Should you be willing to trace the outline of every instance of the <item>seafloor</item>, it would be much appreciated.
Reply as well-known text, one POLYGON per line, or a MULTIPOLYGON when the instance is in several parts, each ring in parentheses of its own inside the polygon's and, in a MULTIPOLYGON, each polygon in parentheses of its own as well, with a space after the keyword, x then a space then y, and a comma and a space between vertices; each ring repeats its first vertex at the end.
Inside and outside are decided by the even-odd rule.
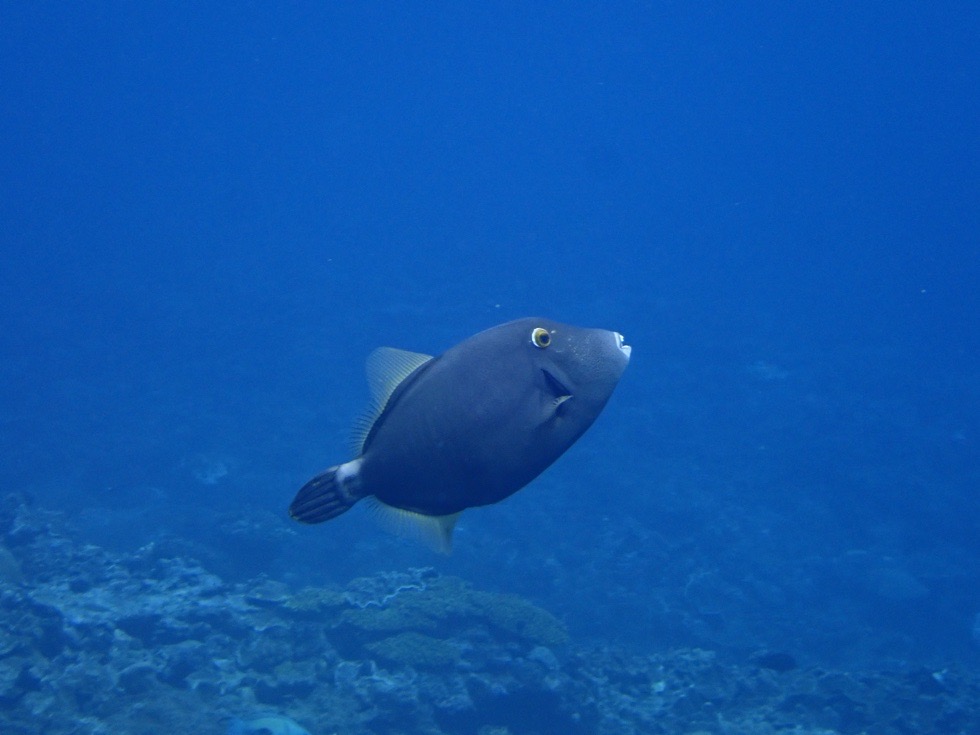
POLYGON ((291 718, 313 735, 426 734, 504 735, 794 733, 897 735, 980 732, 980 676, 963 670, 849 671, 799 667, 786 653, 761 651, 744 661, 733 661, 707 650, 686 649, 651 655, 571 640, 560 620, 521 597, 485 591, 428 569, 404 569, 352 580, 344 589, 311 588, 295 591, 269 578, 232 584, 155 544, 125 555, 74 540, 58 515, 32 508, 13 494, 0 501, 0 733, 7 734, 225 733, 232 719, 273 715, 291 718))

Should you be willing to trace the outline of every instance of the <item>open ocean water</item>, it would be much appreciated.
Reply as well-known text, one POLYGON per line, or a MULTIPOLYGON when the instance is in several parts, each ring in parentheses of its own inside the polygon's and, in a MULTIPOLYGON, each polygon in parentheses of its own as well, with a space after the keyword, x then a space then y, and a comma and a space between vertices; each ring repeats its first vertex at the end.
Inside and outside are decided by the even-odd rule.
POLYGON ((571 735, 586 733, 889 735, 980 732, 980 9, 976 3, 146 3, 4 3, 0 23, 0 733, 571 735), (363 359, 381 344, 435 355, 485 327, 529 315, 623 332, 633 359, 600 419, 552 469, 507 501, 463 514, 450 557, 384 532, 362 507, 322 526, 298 526, 285 512, 297 488, 317 471, 349 459, 349 430, 369 400, 363 359))

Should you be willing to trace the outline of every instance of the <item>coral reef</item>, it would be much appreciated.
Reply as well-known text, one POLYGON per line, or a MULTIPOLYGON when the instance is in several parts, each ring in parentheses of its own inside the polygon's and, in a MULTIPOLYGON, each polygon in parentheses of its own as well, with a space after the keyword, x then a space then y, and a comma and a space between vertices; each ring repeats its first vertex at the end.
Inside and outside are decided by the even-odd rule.
POLYGON ((459 647, 446 640, 415 632, 407 631, 365 645, 367 651, 387 663, 402 667, 412 667, 424 669, 439 669, 454 666, 460 659, 461 651, 459 647))
MULTIPOLYGON (((562 623, 548 612, 515 595, 499 594, 473 590, 466 582, 457 578, 439 576, 430 569, 413 569, 405 573, 386 573, 378 576, 381 590, 372 578, 353 580, 344 595, 350 606, 339 614, 338 622, 345 630, 347 641, 363 640, 380 632, 401 631, 439 631, 443 634, 484 628, 497 642, 509 641, 517 645, 541 645, 560 646, 567 642, 568 634, 562 623), (373 589, 372 595, 366 596, 364 590, 373 589)), ((329 594, 307 590, 300 594, 305 596, 329 594)))
POLYGON ((126 555, 75 542, 56 515, 32 509, 17 496, 0 500, 0 540, 4 573, 0 577, 0 702, 3 734, 92 735, 118 732, 225 733, 232 722, 291 722, 315 735, 402 733, 500 735, 793 733, 800 735, 976 732, 980 725, 980 681, 975 674, 955 669, 859 673, 806 668, 782 651, 758 651, 742 661, 724 660, 708 650, 678 650, 653 656, 571 641, 560 620, 521 597, 475 589, 468 583, 424 567, 354 579, 344 588, 311 588, 295 591, 269 578, 231 585, 194 562, 153 544, 126 555))

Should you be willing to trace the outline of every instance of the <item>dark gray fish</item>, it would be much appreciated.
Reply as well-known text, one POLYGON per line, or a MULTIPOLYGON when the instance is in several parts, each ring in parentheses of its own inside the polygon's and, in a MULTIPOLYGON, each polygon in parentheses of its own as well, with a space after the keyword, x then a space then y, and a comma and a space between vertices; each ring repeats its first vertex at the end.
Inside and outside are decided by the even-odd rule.
POLYGON ((367 369, 374 404, 357 437, 357 457, 317 475, 300 489, 288 510, 293 518, 304 523, 319 523, 340 515, 362 498, 372 497, 383 518, 392 522, 395 531, 417 536, 437 549, 449 551, 454 524, 463 509, 499 502, 529 483, 571 446, 597 418, 629 362, 630 348, 616 332, 570 326, 539 318, 524 318, 483 331, 435 357, 388 348, 378 348, 368 358, 367 369))

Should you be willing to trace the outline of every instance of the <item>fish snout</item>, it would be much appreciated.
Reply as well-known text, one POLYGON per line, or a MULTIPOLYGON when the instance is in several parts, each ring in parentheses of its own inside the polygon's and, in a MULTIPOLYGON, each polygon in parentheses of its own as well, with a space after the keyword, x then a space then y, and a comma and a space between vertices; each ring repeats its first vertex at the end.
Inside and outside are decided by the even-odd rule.
POLYGON ((617 347, 627 360, 631 357, 631 346, 625 343, 625 338, 620 332, 613 332, 617 347))

